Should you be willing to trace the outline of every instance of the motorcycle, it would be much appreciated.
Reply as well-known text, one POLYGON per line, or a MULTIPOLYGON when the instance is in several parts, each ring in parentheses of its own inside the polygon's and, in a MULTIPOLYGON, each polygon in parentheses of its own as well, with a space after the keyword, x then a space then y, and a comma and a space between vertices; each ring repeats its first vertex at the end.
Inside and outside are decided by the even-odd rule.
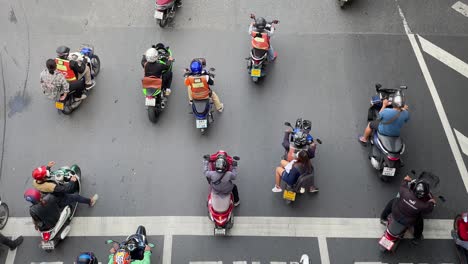
POLYGON ((116 250, 115 258, 119 259, 119 258, 123 259, 125 255, 130 255, 132 261, 137 260, 141 260, 144 258, 144 254, 141 253, 144 252, 144 248, 148 245, 150 247, 154 249, 155 245, 151 243, 148 243, 146 235, 146 230, 144 226, 138 226, 135 234, 126 238, 124 242, 119 242, 112 240, 107 240, 105 244, 112 244, 112 247, 116 250), (130 243, 131 237, 137 237, 142 244, 135 245, 134 243, 130 243))
MULTIPOLYGON (((266 74, 265 70, 268 63, 268 51, 270 47, 270 39, 267 33, 258 32, 252 31, 251 36, 252 38, 251 43, 252 47, 249 58, 245 58, 248 60, 247 66, 248 72, 252 78, 253 82, 257 83, 262 76, 263 78, 266 74)), ((266 28, 273 33, 275 29, 273 25, 279 23, 278 19, 271 22, 268 22, 266 28)), ((255 20, 255 15, 251 14, 251 18, 255 20)))
POLYGON ((9 216, 9 209, 6 203, 2 202, 1 198, 0 200, 0 230, 2 230, 5 226, 7 223, 9 216))
MULTIPOLYGON (((214 122, 213 111, 214 113, 213 107, 213 103, 211 99, 205 99, 201 100, 195 100, 191 103, 192 107, 192 112, 189 114, 193 114, 195 118, 195 124, 197 129, 200 129, 201 134, 205 134, 206 131, 210 125, 210 124, 214 122)), ((208 74, 213 78, 216 76, 211 72, 214 72, 216 68, 210 68, 208 74)), ((185 69, 186 72, 189 72, 189 69, 185 69)))
MULTIPOLYGON (((455 243, 456 243, 457 240, 461 240, 460 235, 459 228, 463 225, 467 226, 466 225, 467 222, 468 224, 468 214, 466 211, 465 213, 459 214, 454 218, 454 226, 452 232, 451 230, 451 234, 455 243)), ((468 245, 463 245, 455 244, 457 253, 457 255, 461 264, 467 264, 468 262, 468 245)))
MULTIPOLYGON (((40 244, 41 248, 47 252, 51 252, 57 245, 60 241, 64 240, 69 233, 71 229, 70 225, 75 213, 78 206, 78 201, 72 205, 68 205, 63 208, 60 217, 58 221, 52 229, 48 230, 39 230, 41 234, 42 239, 40 244)), ((77 179, 75 193, 80 194, 82 189, 81 184, 81 170, 78 165, 75 164, 70 167, 65 166, 55 171, 51 172, 49 178, 48 176, 48 181, 53 181, 59 184, 63 184, 69 182, 72 176, 76 176, 77 179)))
MULTIPOLYGON (((223 236, 227 235, 227 231, 233 227, 234 221, 234 216, 233 212, 234 206, 234 197, 232 193, 228 195, 222 195, 211 191, 208 195, 207 203, 208 213, 209 218, 214 224, 214 231, 213 229, 214 236, 223 236)), ((228 170, 232 170, 232 166, 237 166, 237 161, 241 160, 238 156, 230 157, 225 151, 219 151, 218 153, 210 156, 205 154, 204 158, 209 161, 210 170, 215 170, 214 165, 212 161, 216 160, 216 155, 220 154, 225 156, 228 163, 228 170)))
MULTIPOLYGON (((285 126, 290 127, 292 131, 289 136, 289 140, 290 148, 294 148, 294 154, 298 153, 299 151, 303 150, 307 151, 312 143, 313 142, 320 144, 322 144, 321 140, 317 138, 315 139, 309 134, 311 129, 310 125, 310 121, 306 120, 301 119, 303 118, 298 118, 295 123, 295 127, 292 127, 291 123, 287 122, 284 123, 285 126), (294 142, 294 138, 297 133, 302 133, 307 135, 307 142, 300 146, 298 146, 294 142), (309 124, 306 123, 309 122, 309 124)), ((286 151, 284 155, 282 157, 283 160, 291 161, 292 159, 288 157, 288 152, 286 151)))
MULTIPOLYGON (((160 115, 165 108, 167 103, 167 98, 162 91, 162 79, 154 77, 144 77, 142 81, 142 91, 145 98, 145 105, 147 109, 148 117, 151 122, 156 123, 158 120, 160 115)), ((174 60, 170 61, 169 58, 172 57, 172 52, 169 47, 166 47, 167 52, 163 52, 160 49, 158 60, 162 60, 171 65, 169 71, 172 71, 172 65, 174 60)))
POLYGON ((345 6, 346 5, 351 3, 353 1, 351 0, 338 0, 338 2, 341 9, 342 7, 342 10, 345 6))
POLYGON ((154 15, 154 17, 161 28, 162 28, 166 27, 168 23, 174 19, 176 11, 178 7, 176 3, 176 0, 156 0, 156 9, 154 15))
MULTIPOLYGON (((98 75, 100 71, 100 67, 101 63, 99 57, 94 52, 94 46, 87 44, 82 44, 78 52, 69 54, 71 56, 75 56, 80 59, 87 58, 90 67, 91 73, 91 78, 94 80, 98 75)), ((60 112, 66 115, 70 115, 73 111, 81 105, 82 101, 75 98, 74 95, 75 91, 71 91, 64 100, 60 100, 60 95, 58 95, 55 101, 55 108, 60 112)), ((70 86, 74 85, 83 87, 85 86, 85 82, 84 78, 70 83, 70 86)))
MULTIPOLYGON (((390 252, 395 252, 398 246, 401 239, 403 239, 406 232, 409 228, 408 226, 404 225, 397 221, 393 219, 392 214, 390 214, 387 219, 386 229, 383 235, 379 241, 379 249, 383 252, 389 251, 390 252)), ((432 174, 427 174, 423 172, 416 178, 407 183, 409 188, 413 184, 415 184, 417 180, 422 180, 428 184, 431 191, 428 196, 427 200, 434 198, 433 191, 438 187, 439 183, 439 177, 432 174)), ((437 197, 443 202, 445 202, 445 199, 442 195, 437 197)), ((416 176, 416 173, 413 169, 412 174, 416 176)), ((397 198, 401 195, 398 192, 396 196, 397 198)))
MULTIPOLYGON (((379 176, 382 181, 386 182, 395 176, 397 169, 403 166, 403 163, 400 156, 405 152, 405 145, 400 137, 393 137, 380 134, 377 129, 373 133, 370 139, 371 146, 369 152, 369 158, 372 166, 380 172, 379 176)), ((408 89, 405 85, 398 88, 382 88, 381 84, 375 84, 377 94, 371 98, 371 105, 368 111, 368 121, 370 122, 378 119, 383 100, 386 99, 391 103, 395 97, 400 96, 404 97, 403 90, 408 89)), ((392 106, 387 107, 391 108, 392 106)))

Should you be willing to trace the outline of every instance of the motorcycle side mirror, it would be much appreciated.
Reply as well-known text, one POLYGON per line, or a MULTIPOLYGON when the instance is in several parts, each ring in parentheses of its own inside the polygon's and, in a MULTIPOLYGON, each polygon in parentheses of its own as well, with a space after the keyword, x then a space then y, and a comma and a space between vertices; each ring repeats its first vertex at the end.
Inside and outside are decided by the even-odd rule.
POLYGON ((279 22, 279 20, 273 20, 272 23, 274 24, 278 24, 279 22))
POLYGON ((443 196, 441 195, 437 197, 443 202, 446 202, 446 198, 443 196))
POLYGON ((112 240, 106 240, 105 244, 106 243, 107 244, 111 244, 115 242, 112 240))
POLYGON ((202 157, 206 160, 209 160, 210 156, 211 155, 207 154, 202 157))
POLYGON ((322 144, 322 141, 321 140, 317 138, 317 140, 316 138, 317 143, 322 144))
POLYGON ((382 86, 381 84, 377 83, 375 86, 377 93, 379 91, 382 86))
POLYGON ((401 87, 400 85, 400 89, 407 89, 407 86, 406 85, 402 85, 401 87))
POLYGON ((286 122, 283 124, 286 126, 292 127, 291 124, 292 123, 286 122))
POLYGON ((212 67, 208 70, 213 71, 217 70, 216 69, 212 67))
POLYGON ((253 19, 255 19, 255 15, 254 14, 250 14, 250 18, 253 19))
POLYGON ((148 243, 148 245, 150 248, 154 248, 156 246, 152 243, 148 243))
POLYGON ((416 175, 416 171, 415 170, 411 170, 411 172, 415 177, 416 175))
POLYGON ((233 159, 237 161, 239 161, 241 159, 237 156, 233 156, 233 159))

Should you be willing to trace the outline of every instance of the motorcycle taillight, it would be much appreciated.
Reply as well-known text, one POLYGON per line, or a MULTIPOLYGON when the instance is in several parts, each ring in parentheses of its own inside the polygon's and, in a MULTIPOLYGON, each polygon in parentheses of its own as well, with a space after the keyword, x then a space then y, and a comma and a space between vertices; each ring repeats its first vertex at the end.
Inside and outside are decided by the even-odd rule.
POLYGON ((388 159, 394 161, 396 161, 400 159, 399 157, 395 157, 387 156, 388 159))
POLYGON ((49 241, 51 235, 50 232, 42 232, 41 235, 43 240, 45 241, 49 241))

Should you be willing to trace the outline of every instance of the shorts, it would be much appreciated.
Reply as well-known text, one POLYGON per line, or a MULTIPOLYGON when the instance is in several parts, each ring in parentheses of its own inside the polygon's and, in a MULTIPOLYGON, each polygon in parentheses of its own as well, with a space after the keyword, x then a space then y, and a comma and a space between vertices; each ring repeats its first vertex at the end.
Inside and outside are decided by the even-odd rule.
POLYGON ((373 130, 377 130, 379 126, 380 122, 380 120, 373 120, 375 121, 371 121, 369 124, 369 127, 373 130))

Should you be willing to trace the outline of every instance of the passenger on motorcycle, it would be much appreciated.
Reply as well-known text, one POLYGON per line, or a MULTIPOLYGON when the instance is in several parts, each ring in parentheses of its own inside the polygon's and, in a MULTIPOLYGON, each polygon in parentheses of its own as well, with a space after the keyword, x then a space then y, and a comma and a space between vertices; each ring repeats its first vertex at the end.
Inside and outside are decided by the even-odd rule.
POLYGON ((204 68, 206 61, 203 59, 193 59, 190 65, 190 71, 185 72, 185 85, 187 86, 188 92, 189 103, 191 104, 193 100, 202 100, 206 99, 211 98, 218 112, 223 112, 224 106, 220 101, 218 96, 210 87, 210 85, 214 85, 214 80, 204 68))
POLYGON ((290 142, 290 134, 294 132, 289 128, 285 132, 282 144, 286 152, 286 158, 288 162, 294 160, 295 154, 299 151, 304 149, 307 153, 310 160, 315 157, 316 144, 313 141, 311 135, 305 133, 301 131, 295 132, 293 138, 293 142, 290 142))
POLYGON ((231 181, 236 180, 237 176, 237 162, 233 160, 224 153, 226 155, 218 154, 216 158, 213 162, 214 164, 210 164, 210 156, 205 156, 204 165, 204 173, 211 188, 215 193, 225 195, 229 195, 232 191, 234 198, 234 205, 237 206, 241 203, 240 202, 237 185, 231 181), (212 165, 214 165, 214 171, 209 167, 212 165), (230 161, 233 164, 230 167, 230 161))
POLYGON ((24 196, 25 200, 31 203, 29 211, 34 223, 36 230, 43 231, 51 229, 55 226, 58 221, 60 217, 61 212, 61 208, 59 205, 59 199, 52 194, 47 194, 43 197, 41 197, 41 193, 37 190, 32 188, 30 188, 25 191, 24 196))
POLYGON ((84 89, 89 90, 93 88, 95 84, 91 77, 91 71, 88 59, 86 57, 82 57, 82 60, 78 60, 74 56, 70 56, 70 48, 65 46, 61 46, 56 49, 57 56, 58 56, 55 60, 57 65, 57 69, 64 74, 66 80, 70 83, 70 87, 75 89, 79 92, 83 91, 84 89), (86 85, 83 87, 81 81, 83 77, 86 85))
MULTIPOLYGON (((293 186, 297 181, 301 175, 310 174, 312 171, 312 167, 307 151, 301 150, 296 154, 296 158, 290 162, 281 159, 280 166, 276 168, 275 177, 275 185, 272 191, 275 192, 282 192, 280 184, 281 180, 287 183, 288 185, 293 186)), ((309 190, 311 192, 318 192, 319 189, 313 185, 309 190)))
POLYGON ((396 137, 400 136, 400 131, 403 125, 409 120, 409 116, 408 107, 405 103, 405 99, 401 96, 393 97, 393 102, 389 102, 387 99, 383 100, 382 107, 379 112, 379 119, 370 122, 365 129, 364 134, 357 139, 363 144, 367 144, 367 142, 372 133, 372 131, 377 129, 380 134, 387 136, 396 137), (393 105, 393 108, 386 108, 391 105, 393 105))
POLYGON ((76 260, 75 264, 98 264, 99 262, 97 258, 94 254, 93 252, 82 252, 84 253, 80 253, 80 254, 76 259, 76 260))
POLYGON ((153 77, 162 79, 162 90, 165 96, 169 96, 171 92, 172 75, 172 70, 171 65, 173 58, 169 56, 170 52, 168 48, 166 48, 164 44, 160 43, 151 46, 153 48, 148 49, 142 57, 141 64, 144 70, 144 77, 153 77))
MULTIPOLYGON (((255 22, 252 22, 249 27, 249 35, 252 35, 252 32, 257 32, 261 34, 267 34, 269 42, 268 58, 269 59, 267 60, 272 62, 276 59, 277 55, 273 48, 270 40, 273 35, 272 25, 268 24, 266 20, 262 17, 260 17, 255 19, 255 22)), ((251 14, 251 18, 255 18, 253 14, 251 14)))
POLYGON ((90 198, 86 198, 78 194, 75 194, 75 185, 77 180, 76 176, 72 176, 69 182, 62 184, 58 184, 54 181, 49 179, 51 167, 55 165, 55 162, 51 161, 46 166, 42 166, 37 168, 33 170, 32 174, 33 180, 33 187, 43 193, 52 193, 59 198, 59 205, 62 207, 75 202, 87 204, 93 207, 98 199, 98 195, 96 194, 90 198))
MULTIPOLYGON (((43 70, 40 75, 40 81, 41 87, 43 92, 49 99, 56 100, 59 95, 61 101, 65 100, 66 96, 70 91, 70 87, 64 76, 61 72, 57 70, 57 66, 55 60, 49 58, 46 62, 46 69, 43 70)), ((83 98, 79 97, 77 99, 81 100, 83 98)), ((79 93, 75 93, 76 96, 79 93)))
POLYGON ((151 256, 152 254, 150 246, 145 244, 145 242, 140 239, 137 235, 133 235, 129 237, 126 243, 127 249, 130 251, 120 250, 117 248, 113 247, 110 249, 110 253, 108 260, 108 264, 151 264, 151 256))
POLYGON ((414 226, 414 236, 413 243, 418 244, 423 238, 422 234, 424 229, 423 214, 427 214, 432 212, 435 206, 436 202, 430 195, 430 188, 428 184, 420 179, 412 182, 412 178, 410 176, 406 176, 402 182, 399 191, 399 197, 393 199, 388 202, 385 208, 382 212, 380 218, 381 223, 386 225, 388 217, 391 212, 393 220, 409 228, 409 227, 414 226), (411 182, 409 186, 407 182, 411 182))

